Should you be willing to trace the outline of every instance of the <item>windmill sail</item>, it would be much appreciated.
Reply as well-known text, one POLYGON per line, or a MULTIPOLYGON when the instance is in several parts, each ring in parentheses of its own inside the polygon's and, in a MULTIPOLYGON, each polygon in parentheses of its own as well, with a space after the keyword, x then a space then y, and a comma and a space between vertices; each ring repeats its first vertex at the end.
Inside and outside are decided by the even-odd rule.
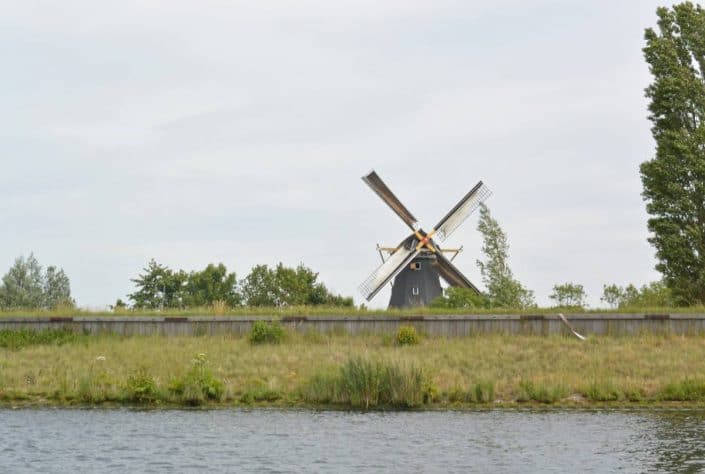
POLYGON ((409 264, 420 252, 415 246, 408 244, 413 243, 414 239, 409 236, 404 242, 384 263, 380 266, 359 286, 359 290, 364 297, 369 301, 393 278, 409 264))
POLYGON ((491 191, 480 181, 471 191, 467 193, 453 209, 435 226, 436 231, 434 238, 442 242, 465 221, 470 214, 476 210, 479 205, 491 195, 491 191))
POLYGON ((451 286, 471 289, 480 294, 480 290, 469 280, 444 256, 442 252, 437 252, 436 257, 437 269, 440 276, 451 286))
POLYGON ((375 171, 372 171, 367 175, 361 178, 412 230, 416 230, 417 220, 413 215, 401 202, 388 187, 377 174, 375 171))

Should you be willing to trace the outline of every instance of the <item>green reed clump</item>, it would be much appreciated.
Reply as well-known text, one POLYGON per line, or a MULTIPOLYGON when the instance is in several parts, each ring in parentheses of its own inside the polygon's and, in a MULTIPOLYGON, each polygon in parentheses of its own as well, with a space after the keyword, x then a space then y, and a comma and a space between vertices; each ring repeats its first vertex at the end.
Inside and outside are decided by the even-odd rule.
POLYGON ((196 356, 192 361, 192 365, 183 377, 173 379, 168 388, 180 401, 189 405, 200 405, 209 400, 214 401, 221 400, 224 393, 224 384, 214 376, 208 366, 208 362, 205 354, 201 353, 196 356))
POLYGON ((279 322, 254 321, 250 333, 249 339, 252 344, 263 344, 267 343, 272 344, 280 344, 285 338, 285 333, 284 329, 279 322))
POLYGON ((26 329, 10 330, 0 330, 0 348, 6 348, 12 350, 17 350, 26 347, 36 345, 51 345, 49 344, 60 345, 78 341, 83 336, 65 328, 59 329, 50 329, 39 331, 26 329))
POLYGON ((398 328, 396 334, 396 338, 395 338, 397 345, 415 345, 420 342, 420 338, 414 326, 407 325, 403 325, 398 328))
POLYGON ((705 400, 705 380, 686 379, 681 381, 668 383, 657 393, 657 398, 666 401, 701 401, 705 400))
POLYGON ((320 373, 311 378, 301 391, 302 400, 311 403, 342 404, 357 408, 368 409, 372 407, 385 406, 403 408, 410 408, 419 406, 430 401, 429 387, 432 386, 422 370, 414 366, 401 366, 397 364, 357 357, 350 359, 340 367, 338 373, 320 373))
MULTIPOLYGON (((618 401, 625 395, 610 381, 604 381, 602 382, 594 382, 586 389, 584 394, 589 400, 602 402, 609 401, 618 401)), ((630 397, 634 398, 638 392, 630 393, 630 397)))
POLYGON ((259 387, 257 388, 252 388, 245 391, 240 397, 240 402, 247 404, 266 402, 274 402, 284 398, 284 393, 281 391, 276 389, 264 388, 259 387))
POLYGON ((519 391, 515 401, 520 402, 527 402, 532 401, 542 403, 554 403, 567 396, 567 392, 565 388, 561 386, 549 386, 541 384, 536 384, 531 381, 521 381, 519 385, 519 391))

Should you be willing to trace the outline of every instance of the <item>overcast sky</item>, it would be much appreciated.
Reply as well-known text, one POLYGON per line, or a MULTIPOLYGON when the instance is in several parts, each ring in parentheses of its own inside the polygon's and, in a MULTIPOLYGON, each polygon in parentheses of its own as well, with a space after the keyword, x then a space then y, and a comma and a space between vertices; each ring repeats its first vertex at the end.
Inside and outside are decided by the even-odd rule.
MULTIPOLYGON (((644 28, 655 24, 655 8, 664 1, 343 1, 316 0, 292 2, 141 1, 91 2, 0 2, 0 274, 19 256, 34 252, 42 264, 63 266, 71 280, 74 297, 81 306, 102 308, 134 290, 130 281, 151 258, 175 268, 200 269, 210 262, 223 262, 242 278, 257 263, 312 266, 331 289, 362 301, 355 288, 380 263, 374 244, 396 245, 409 230, 359 179, 373 167, 427 229, 481 178, 494 191, 488 205, 509 237, 513 273, 546 305, 553 284, 568 281, 584 283, 592 306, 598 305, 603 283, 641 284, 657 279, 653 249, 648 244, 638 165, 654 153, 643 90, 651 78, 641 52, 644 28)), ((474 215, 445 244, 466 246, 456 263, 474 282, 481 283, 476 264, 481 244, 474 215)), ((389 294, 382 292, 372 306, 386 306, 389 294)))

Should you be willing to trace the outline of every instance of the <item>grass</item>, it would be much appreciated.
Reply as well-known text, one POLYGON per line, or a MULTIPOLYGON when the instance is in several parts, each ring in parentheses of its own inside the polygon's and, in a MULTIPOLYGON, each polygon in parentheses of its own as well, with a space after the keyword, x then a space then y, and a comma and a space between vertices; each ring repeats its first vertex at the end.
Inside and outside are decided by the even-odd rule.
POLYGON ((428 407, 515 406, 519 404, 542 404, 567 406, 593 404, 705 404, 705 338, 700 336, 667 336, 593 337, 584 342, 561 336, 510 336, 497 334, 456 339, 424 338, 416 345, 396 346, 380 336, 312 335, 292 333, 279 344, 253 345, 246 336, 159 337, 85 336, 20 336, 33 343, 0 347, 0 403, 16 405, 136 404, 160 406, 211 405, 325 406, 362 408, 389 407, 399 408, 428 407))
POLYGON ((271 307, 240 307, 232 308, 221 305, 211 306, 179 309, 152 310, 118 309, 114 311, 95 311, 77 308, 59 308, 54 310, 34 309, 0 310, 0 317, 79 317, 154 316, 160 317, 179 316, 276 316, 282 317, 291 316, 367 316, 394 317, 436 315, 481 315, 504 314, 601 314, 705 314, 705 306, 683 307, 619 308, 616 309, 606 308, 577 309, 573 308, 534 308, 524 309, 502 308, 474 308, 452 309, 423 307, 408 309, 374 309, 342 307, 311 306, 271 307))

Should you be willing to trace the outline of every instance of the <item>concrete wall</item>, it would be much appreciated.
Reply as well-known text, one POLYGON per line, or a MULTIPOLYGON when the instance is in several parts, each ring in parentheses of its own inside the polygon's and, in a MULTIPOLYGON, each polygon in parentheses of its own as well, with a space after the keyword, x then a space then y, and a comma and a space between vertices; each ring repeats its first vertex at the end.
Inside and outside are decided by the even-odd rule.
MULTIPOLYGON (((358 334, 394 334, 399 325, 413 325, 421 332, 430 336, 455 337, 492 333, 545 335, 552 334, 569 334, 568 330, 556 315, 476 315, 470 316, 435 315, 429 316, 394 317, 374 316, 327 316, 285 317, 281 319, 282 324, 290 329, 303 332, 316 331, 323 333, 358 334)), ((92 317, 78 316, 74 317, 32 317, 0 318, 0 329, 27 329, 40 330, 62 328, 93 334, 110 333, 125 335, 153 335, 182 336, 248 333, 253 322, 259 320, 272 321, 280 318, 261 316, 204 316, 182 317, 92 317)), ((583 335, 629 335, 642 333, 681 334, 705 334, 705 314, 576 314, 567 316, 574 328, 583 335)))

